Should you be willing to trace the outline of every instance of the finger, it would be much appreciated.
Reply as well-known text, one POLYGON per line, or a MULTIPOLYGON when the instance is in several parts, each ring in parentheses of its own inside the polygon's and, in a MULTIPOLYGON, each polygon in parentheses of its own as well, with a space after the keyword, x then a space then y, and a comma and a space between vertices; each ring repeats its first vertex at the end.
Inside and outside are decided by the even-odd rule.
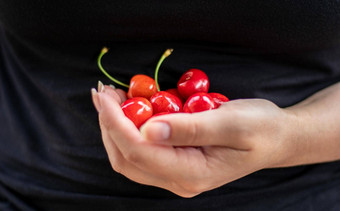
MULTIPOLYGON (((171 178, 166 172, 162 171, 164 174, 156 174, 153 172, 151 173, 145 170, 145 168, 141 168, 126 160, 115 144, 113 140, 111 140, 110 135, 105 130, 102 132, 104 145, 107 151, 110 162, 113 169, 117 172, 123 175, 129 179, 140 184, 153 186, 165 189, 183 197, 192 197, 206 190, 206 188, 201 186, 201 189, 198 189, 198 183, 194 182, 191 176, 185 173, 186 176, 191 178, 187 179, 192 183, 189 185, 185 185, 185 181, 179 176, 175 177, 175 179, 171 178)), ((211 179, 210 175, 208 178, 211 179)))
POLYGON ((105 84, 103 91, 104 92, 111 96, 113 98, 119 103, 117 104, 121 104, 123 102, 122 99, 115 89, 113 89, 113 87, 106 85, 105 84))
POLYGON ((97 90, 94 88, 93 89, 92 87, 91 92, 92 101, 98 113, 101 109, 101 108, 100 104, 97 90))
POLYGON ((139 132, 134 125, 123 120, 128 118, 122 116, 121 109, 113 99, 105 93, 99 93, 101 103, 103 108, 100 114, 101 129, 104 135, 103 139, 107 149, 115 153, 108 152, 110 158, 114 164, 112 164, 115 169, 131 179, 140 183, 165 188, 179 195, 186 196, 192 196, 198 194, 198 190, 203 190, 202 186, 198 189, 187 189, 183 182, 192 184, 193 178, 189 175, 199 175, 207 180, 211 176, 203 172, 206 161, 201 151, 195 148, 189 148, 177 149, 170 146, 154 145, 144 141, 141 137, 139 132), (121 157, 113 157, 113 154, 119 154, 121 157), (111 127, 106 125, 111 123, 111 127), (104 111, 110 110, 110 113, 104 111))
POLYGON ((125 102, 127 99, 127 95, 125 91, 121 89, 117 89, 115 90, 116 92, 120 97, 122 102, 125 102))
POLYGON ((142 169, 135 165, 125 160, 122 154, 111 139, 107 132, 103 132, 103 141, 108 154, 109 159, 112 167, 116 172, 121 174, 133 181, 141 184, 146 185, 153 186, 165 189, 183 197, 192 197, 200 193, 202 191, 194 191, 187 189, 183 188, 182 185, 171 180, 167 177, 163 175, 157 175, 147 172, 143 169, 142 169))
POLYGON ((104 93, 98 93, 100 96, 100 100, 102 107, 102 111, 99 113, 102 130, 106 130, 122 154, 125 160, 146 171, 158 175, 162 175, 173 179, 173 180, 184 175, 191 175, 194 170, 197 174, 202 173, 205 166, 205 157, 204 156, 200 149, 192 148, 185 148, 181 149, 170 146, 155 144, 145 141, 138 130, 129 119, 126 118, 119 105, 109 96, 104 93), (196 167, 194 169, 189 169, 188 166, 196 167), (196 165, 199 163, 203 163, 204 165, 196 165))
POLYGON ((100 124, 101 128, 105 127, 106 130, 114 134, 116 134, 116 138, 133 140, 134 141, 142 141, 142 137, 141 137, 138 129, 134 125, 132 121, 125 116, 118 101, 108 93, 104 92, 99 92, 98 95, 99 103, 101 108, 101 112, 99 112, 99 116, 100 124))
POLYGON ((111 166, 116 172, 121 174, 130 179, 138 183, 155 186, 162 187, 161 185, 165 186, 165 181, 161 180, 161 179, 150 174, 130 163, 125 160, 124 157, 115 144, 113 140, 111 140, 110 136, 106 130, 102 130, 102 136, 103 142, 109 158, 111 166))
MULTIPOLYGON (((122 174, 128 178, 134 181, 143 184, 166 188, 166 183, 164 180, 157 177, 151 174, 146 172, 138 167, 127 161, 114 142, 109 134, 113 126, 108 127, 107 125, 110 124, 107 120, 103 120, 102 116, 99 116, 99 121, 106 123, 101 124, 101 128, 103 143, 108 155, 112 168, 117 172, 122 174)), ((111 102, 113 106, 111 107, 116 109, 117 117, 114 119, 120 119, 119 117, 120 113, 118 108, 117 110, 117 104, 113 99, 111 102)), ((108 93, 105 92, 105 94, 112 96, 108 93)), ((123 132, 125 134, 129 134, 123 132)), ((119 131, 119 129, 116 130, 119 131)), ((122 139, 124 138, 119 138, 122 139)))
POLYGON ((119 104, 113 99, 105 93, 98 93, 102 109, 99 115, 100 124, 102 131, 106 130, 119 149, 122 153, 125 158, 133 163, 143 163, 144 157, 147 157, 154 152, 162 151, 171 154, 173 149, 171 146, 164 147, 159 145, 151 146, 151 144, 145 141, 142 137, 138 129, 134 125, 124 114, 119 104))
MULTIPOLYGON (((98 92, 104 92, 111 96, 113 98, 120 104, 122 103, 122 99, 119 94, 118 95, 114 87, 105 85, 100 81, 98 81, 98 85, 97 90, 94 88, 91 89, 91 94, 93 103, 95 107, 98 112, 101 110, 101 107, 98 96, 98 92)), ((124 100, 125 102, 125 99, 124 100)))
POLYGON ((120 104, 125 101, 126 101, 127 97, 127 95, 125 91, 121 89, 116 89, 116 87, 115 86, 111 84, 110 85, 106 85, 104 86, 99 80, 98 85, 98 90, 100 90, 100 87, 103 86, 106 88, 102 91, 108 91, 109 93, 109 94, 114 92, 116 94, 112 95, 112 96, 116 98, 118 94, 119 98, 120 99, 116 99, 118 100, 120 104))
POLYGON ((247 141, 241 136, 244 136, 242 128, 239 123, 240 121, 237 116, 231 111, 228 112, 224 109, 216 109, 214 110, 190 114, 183 114, 183 113, 159 116, 151 119, 144 124, 141 129, 141 132, 145 140, 155 143, 169 144, 175 146, 225 146, 240 149, 248 149, 249 147, 247 141))

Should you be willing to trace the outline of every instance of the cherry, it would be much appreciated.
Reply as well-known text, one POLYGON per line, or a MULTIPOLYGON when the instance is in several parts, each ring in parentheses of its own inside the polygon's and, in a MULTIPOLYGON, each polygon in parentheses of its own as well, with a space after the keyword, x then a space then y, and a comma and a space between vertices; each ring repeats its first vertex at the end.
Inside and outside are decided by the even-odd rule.
POLYGON ((185 102, 185 99, 181 96, 177 89, 178 88, 172 88, 165 91, 176 96, 181 100, 182 104, 186 103, 185 102))
POLYGON ((144 97, 148 99, 154 94, 157 92, 157 87, 156 83, 154 79, 146 75, 140 74, 136 75, 131 78, 129 89, 127 95, 128 98, 139 97, 144 97))
POLYGON ((192 95, 188 98, 183 108, 184 112, 189 113, 193 113, 198 112, 215 109, 216 108, 216 104, 213 98, 207 93, 203 92, 199 92, 192 95))
POLYGON ((148 100, 148 99, 141 97, 133 97, 135 98, 127 99, 121 106, 121 107, 126 117, 128 117, 135 125, 138 129, 153 115, 153 109, 151 104, 148 100))
POLYGON ((208 93, 213 99, 216 104, 216 108, 220 107, 222 104, 229 101, 229 99, 225 96, 219 93, 217 93, 211 92, 213 93, 208 93))
POLYGON ((180 99, 176 96, 168 92, 164 91, 160 91, 153 95, 150 99, 150 101, 152 105, 154 113, 155 114, 163 112, 175 113, 176 112, 181 112, 183 111, 182 106, 183 108, 183 105, 180 99))
POLYGON ((179 80, 177 84, 177 88, 182 97, 186 99, 195 93, 202 92, 203 92, 207 93, 209 88, 209 82, 208 77, 202 70, 196 69, 190 69, 184 73, 179 80))
POLYGON ((163 61, 172 53, 172 49, 167 49, 159 60, 156 67, 154 79, 146 75, 138 74, 132 77, 129 85, 122 83, 108 74, 101 65, 101 60, 104 54, 108 53, 108 49, 104 47, 101 52, 98 58, 98 67, 106 76, 116 83, 129 89, 127 95, 128 99, 121 106, 124 113, 136 126, 138 128, 147 121, 150 117, 168 114, 183 111, 189 113, 200 112, 217 108, 224 103, 230 101, 227 97, 218 93, 208 93, 209 87, 209 82, 208 77, 201 69, 190 69, 182 75, 177 84, 177 88, 169 89, 165 91, 161 91, 158 82, 158 74, 159 68, 163 61), (182 105, 185 100, 184 106, 182 105))
POLYGON ((144 97, 148 99, 154 94, 158 91, 160 91, 160 89, 158 83, 158 73, 160 66, 165 59, 166 58, 171 54, 173 50, 171 49, 167 49, 163 54, 159 60, 156 67, 155 72, 155 80, 152 78, 146 75, 139 74, 132 77, 130 81, 130 85, 124 83, 116 79, 110 75, 106 71, 101 64, 101 60, 104 55, 108 52, 108 48, 104 47, 101 51, 99 55, 97 60, 97 64, 100 70, 110 79, 117 84, 127 88, 129 88, 127 96, 129 97, 127 98, 140 97, 144 97))

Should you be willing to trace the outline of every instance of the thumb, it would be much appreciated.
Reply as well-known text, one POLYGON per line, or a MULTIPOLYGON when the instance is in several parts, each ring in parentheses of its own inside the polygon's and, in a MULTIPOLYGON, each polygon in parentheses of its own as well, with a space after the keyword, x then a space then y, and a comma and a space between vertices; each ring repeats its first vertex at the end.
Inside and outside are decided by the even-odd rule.
POLYGON ((232 131, 232 128, 228 128, 228 119, 226 122, 227 117, 223 117, 222 113, 217 109, 215 110, 191 114, 179 113, 159 116, 152 118, 141 127, 141 133, 145 140, 156 143, 177 146, 193 146, 222 145, 226 145, 230 142, 230 136, 228 136, 228 129, 232 131))

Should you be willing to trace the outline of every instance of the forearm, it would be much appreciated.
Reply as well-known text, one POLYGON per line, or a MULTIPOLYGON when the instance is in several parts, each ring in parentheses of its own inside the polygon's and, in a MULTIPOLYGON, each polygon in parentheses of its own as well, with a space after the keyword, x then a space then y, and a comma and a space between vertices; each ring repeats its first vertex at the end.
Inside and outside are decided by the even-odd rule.
POLYGON ((289 113, 290 119, 287 123, 288 124, 286 146, 284 150, 285 159, 277 165, 280 167, 325 162, 339 160, 340 158, 340 83, 337 83, 317 93, 298 104, 284 109, 289 113))

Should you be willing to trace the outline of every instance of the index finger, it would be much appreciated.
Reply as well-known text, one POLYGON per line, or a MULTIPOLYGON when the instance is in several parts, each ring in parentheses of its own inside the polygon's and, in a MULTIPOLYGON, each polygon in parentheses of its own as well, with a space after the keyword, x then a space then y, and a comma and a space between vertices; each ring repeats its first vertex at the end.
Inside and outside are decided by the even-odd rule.
POLYGON ((106 130, 126 160, 143 169, 154 174, 163 175, 167 175, 167 177, 178 178, 178 176, 186 173, 191 174, 193 170, 188 168, 188 166, 193 166, 193 163, 201 162, 205 160, 203 153, 199 150, 188 149, 181 149, 170 146, 155 144, 148 142, 142 137, 139 131, 129 119, 125 116, 118 103, 108 95, 104 93, 99 93, 102 109, 100 113, 99 113, 102 130, 106 130))

